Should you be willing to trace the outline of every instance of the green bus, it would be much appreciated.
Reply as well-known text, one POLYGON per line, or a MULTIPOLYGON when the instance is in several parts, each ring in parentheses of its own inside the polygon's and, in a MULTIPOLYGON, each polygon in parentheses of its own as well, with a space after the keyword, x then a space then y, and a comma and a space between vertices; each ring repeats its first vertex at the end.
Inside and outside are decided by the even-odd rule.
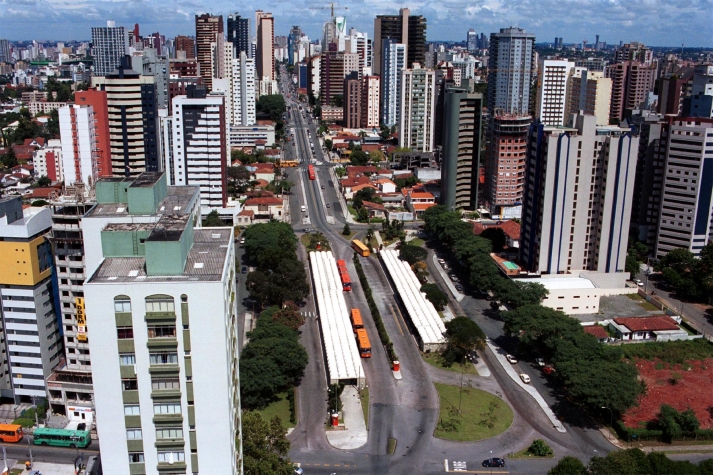
POLYGON ((77 448, 84 448, 90 445, 91 441, 91 436, 89 431, 83 430, 73 430, 42 428, 37 428, 33 434, 33 443, 36 445, 44 445, 77 448))

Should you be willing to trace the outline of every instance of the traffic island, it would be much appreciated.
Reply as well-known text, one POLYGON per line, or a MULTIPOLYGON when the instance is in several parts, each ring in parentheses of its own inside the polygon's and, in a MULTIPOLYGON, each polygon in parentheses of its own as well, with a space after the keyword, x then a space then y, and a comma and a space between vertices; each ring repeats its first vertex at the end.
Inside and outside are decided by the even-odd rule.
POLYGON ((499 398, 487 392, 465 386, 463 387, 434 383, 439 396, 439 420, 434 433, 434 437, 454 441, 478 441, 493 437, 505 431, 511 426, 513 419, 513 412, 509 405, 499 398))
POLYGON ((363 411, 361 406, 362 402, 355 386, 346 386, 342 392, 340 397, 341 403, 340 408, 342 411, 342 422, 338 426, 327 429, 326 434, 327 439, 332 446, 338 449, 349 450, 358 448, 366 444, 368 435, 363 411))

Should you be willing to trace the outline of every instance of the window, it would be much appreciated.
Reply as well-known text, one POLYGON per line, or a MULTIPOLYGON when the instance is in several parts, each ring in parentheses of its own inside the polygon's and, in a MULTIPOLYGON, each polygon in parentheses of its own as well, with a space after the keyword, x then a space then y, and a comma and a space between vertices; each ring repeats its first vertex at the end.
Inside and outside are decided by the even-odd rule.
POLYGON ((173 389, 180 389, 180 383, 179 378, 153 378, 152 381, 152 390, 173 389))
POLYGON ((120 365, 132 365, 136 364, 135 354, 133 353, 124 353, 119 355, 120 357, 120 365))
POLYGON ((129 463, 143 463, 144 461, 144 454, 142 453, 129 453, 128 455, 129 459, 129 463))
POLYGON ((124 414, 127 415, 140 415, 140 410, 139 405, 124 405, 124 414))
POLYGON ((124 391, 134 390, 138 390, 138 388, 137 379, 133 378, 134 379, 122 379, 122 387, 124 391))
POLYGON ((153 326, 148 326, 148 338, 176 338, 176 329, 175 325, 155 325, 153 326))
POLYGON ((156 439, 174 439, 183 438, 183 428, 164 428, 162 429, 156 429, 156 439))
POLYGON ((133 328, 131 327, 117 327, 117 338, 120 339, 133 339, 133 328))
POLYGON ((160 296, 146 297, 146 312, 175 312, 174 300, 172 297, 165 295, 160 296))
POLYGON ((181 414, 181 407, 180 403, 165 403, 163 404, 154 404, 154 414, 181 414))
POLYGON ((130 300, 128 296, 118 296, 114 298, 115 308, 115 312, 131 312, 131 304, 130 300))
POLYGON ((127 432, 127 439, 130 440, 138 440, 142 439, 142 430, 140 429, 127 429, 126 434, 127 432))
POLYGON ((176 352, 158 352, 156 353, 150 353, 150 364, 178 364, 178 357, 176 352))
POLYGON ((170 452, 158 452, 158 462, 167 462, 172 463, 174 462, 185 461, 185 455, 183 451, 172 451, 170 452))

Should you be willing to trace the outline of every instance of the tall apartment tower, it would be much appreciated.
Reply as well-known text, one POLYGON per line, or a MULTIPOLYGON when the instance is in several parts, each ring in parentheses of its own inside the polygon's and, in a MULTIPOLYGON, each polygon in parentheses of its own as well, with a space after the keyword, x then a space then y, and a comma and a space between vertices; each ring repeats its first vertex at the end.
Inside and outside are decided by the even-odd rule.
POLYGON ((94 60, 94 69, 93 74, 96 76, 104 76, 114 71, 119 65, 121 59, 124 55, 129 54, 129 38, 127 30, 123 27, 116 27, 114 21, 107 21, 107 27, 92 27, 92 53, 94 60))
POLYGON ((533 124, 528 135, 529 147, 523 207, 520 252, 520 262, 528 271, 543 274, 560 274, 583 270, 607 273, 624 273, 639 138, 626 129, 613 126, 598 127, 593 116, 573 116, 572 127, 548 127, 541 124, 533 124))
POLYGON ((373 74, 382 75, 382 62, 383 46, 386 39, 391 39, 404 46, 406 57, 406 68, 412 68, 415 63, 426 64, 426 31, 427 25, 426 18, 422 16, 410 15, 409 8, 401 8, 398 15, 381 15, 376 17, 374 23, 374 53, 373 74))
POLYGON ((47 238, 52 222, 50 208, 29 207, 23 210, 21 197, 2 197, 0 201, 0 299, 2 303, 1 322, 1 342, 3 370, 0 374, 0 394, 4 397, 14 399, 15 403, 30 402, 47 396, 47 380, 53 368, 60 364, 63 353, 62 338, 53 298, 52 258, 50 243, 47 238))
POLYGON ((156 87, 153 76, 142 76, 131 68, 131 56, 124 56, 117 70, 103 77, 94 77, 92 81, 97 90, 106 91, 107 99, 112 176, 136 176, 145 171, 155 171, 159 169, 157 126, 158 128, 156 87))
POLYGON ((565 60, 551 60, 547 59, 539 61, 535 114, 535 118, 539 119, 544 125, 551 126, 563 126, 567 120, 565 113, 567 108, 568 86, 568 82, 571 71, 575 63, 565 60))
POLYGON ((442 173, 441 182, 441 203, 451 209, 462 209, 475 210, 478 204, 479 170, 479 161, 481 146, 481 139, 483 98, 482 94, 474 93, 467 87, 452 87, 446 89, 444 93, 443 136, 443 152, 441 164, 442 173))
POLYGON ((90 344, 99 444, 106 475, 218 472, 229 475, 242 474, 242 462, 237 333, 237 303, 235 297, 235 255, 232 228, 200 229, 200 198, 198 187, 168 187, 165 174, 148 172, 134 179, 101 179, 96 186, 97 205, 83 217, 88 278, 84 285, 86 312, 92 322, 90 344))
POLYGON ((361 128, 362 104, 362 86, 357 73, 353 72, 346 77, 344 81, 343 98, 343 120, 345 128, 361 128))
POLYGON ((535 35, 528 33, 523 28, 501 28, 499 33, 490 33, 490 47, 488 83, 488 108, 492 115, 498 111, 504 113, 525 114, 529 113, 531 83, 535 65, 533 64, 535 35))
POLYGON ((96 140, 96 151, 99 177, 108 176, 112 176, 111 151, 107 97, 106 91, 100 91, 95 88, 88 88, 87 90, 75 92, 75 103, 79 105, 92 106, 94 117, 94 133, 96 140))
POLYGON ((271 13, 259 11, 256 14, 257 46, 255 60, 258 80, 263 81, 275 81, 275 75, 274 35, 274 19, 271 13))
POLYGON ((380 94, 380 76, 363 76, 361 83, 361 127, 366 128, 378 128, 380 124, 380 110, 379 106, 380 94))
POLYGON ((406 45, 387 38, 383 41, 382 64, 382 69, 383 86, 381 90, 381 108, 382 122, 388 126, 392 126, 400 122, 401 84, 402 76, 402 72, 406 67, 406 45))
POLYGON ((300 38, 302 37, 302 32, 298 25, 292 27, 288 36, 288 64, 293 65, 297 62, 299 62, 299 53, 298 51, 300 38))
POLYGON ((255 105, 256 97, 256 75, 254 59, 248 57, 245 52, 240 52, 238 56, 231 59, 228 67, 226 67, 229 79, 228 92, 226 95, 226 109, 228 120, 231 125, 252 125, 256 123, 256 110, 255 105))
POLYGON ((596 125, 602 126, 609 124, 612 87, 612 79, 604 77, 604 73, 600 71, 591 71, 581 67, 575 67, 570 72, 568 86, 567 109, 564 116, 567 121, 572 113, 582 113, 586 115, 594 115, 596 118, 596 125))
POLYGON ((359 64, 359 56, 355 53, 348 53, 332 51, 322 53, 320 65, 320 97, 322 105, 330 105, 334 98, 343 94, 344 80, 351 72, 358 72, 359 64))
POLYGON ((199 187, 203 215, 207 215, 213 209, 225 207, 227 200, 227 181, 226 167, 228 162, 225 144, 227 140, 226 131, 224 96, 215 95, 207 96, 205 86, 187 86, 187 95, 175 97, 173 104, 173 160, 167 167, 171 167, 169 174, 172 179, 169 185, 193 185, 199 187))
POLYGON ((415 63, 412 69, 406 69, 402 71, 399 141, 399 147, 408 147, 414 151, 425 152, 432 152, 434 146, 436 95, 435 72, 432 70, 421 68, 419 63, 415 63))
POLYGON ((219 38, 223 38, 224 32, 223 20, 222 15, 214 16, 209 14, 195 15, 196 33, 196 56, 199 66, 199 72, 202 79, 202 83, 206 85, 208 92, 212 91, 212 85, 213 73, 211 65, 213 49, 211 45, 217 42, 219 38))
POLYGON ((176 36, 175 41, 175 59, 195 59, 195 42, 193 38, 185 36, 176 36))
POLYGON ((466 47, 469 52, 474 52, 478 50, 478 35, 474 29, 469 29, 467 33, 466 42, 466 47))
POLYGON ((508 114, 503 114, 491 118, 489 131, 490 139, 486 153, 485 164, 485 183, 487 187, 487 200, 490 207, 496 214, 503 214, 501 208, 516 206, 522 204, 525 179, 525 170, 527 159, 527 134, 532 121, 530 115, 508 114))
POLYGON ((248 57, 250 56, 250 34, 249 19, 246 17, 241 17, 237 12, 233 15, 228 15, 227 24, 227 36, 228 42, 232 43, 234 53, 237 57, 241 52, 245 52, 248 57))
POLYGON ((10 43, 7 39, 0 39, 0 62, 12 62, 10 43))
POLYGON ((58 112, 62 147, 62 166, 65 183, 69 185, 79 182, 86 184, 95 183, 99 176, 99 159, 95 126, 96 122, 93 106, 70 104, 59 108, 58 112))
POLYGON ((612 80, 612 89, 610 111, 610 118, 615 121, 621 120, 626 116, 627 110, 640 109, 647 99, 648 94, 654 90, 657 72, 656 63, 651 64, 635 61, 626 61, 607 65, 605 75, 612 80))

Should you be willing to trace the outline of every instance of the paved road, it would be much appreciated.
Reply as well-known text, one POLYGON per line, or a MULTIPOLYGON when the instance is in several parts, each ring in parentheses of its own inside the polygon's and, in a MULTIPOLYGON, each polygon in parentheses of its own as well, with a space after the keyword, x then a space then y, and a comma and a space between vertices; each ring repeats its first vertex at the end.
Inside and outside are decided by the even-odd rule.
POLYGON ((33 461, 52 463, 71 464, 79 454, 84 454, 86 462, 89 456, 97 455, 99 452, 98 448, 99 444, 95 440, 89 447, 82 449, 73 449, 56 447, 32 446, 28 447, 26 438, 18 443, 12 444, 0 443, 0 446, 4 447, 7 455, 7 460, 14 459, 23 462, 29 459, 29 451, 31 447, 33 461))

